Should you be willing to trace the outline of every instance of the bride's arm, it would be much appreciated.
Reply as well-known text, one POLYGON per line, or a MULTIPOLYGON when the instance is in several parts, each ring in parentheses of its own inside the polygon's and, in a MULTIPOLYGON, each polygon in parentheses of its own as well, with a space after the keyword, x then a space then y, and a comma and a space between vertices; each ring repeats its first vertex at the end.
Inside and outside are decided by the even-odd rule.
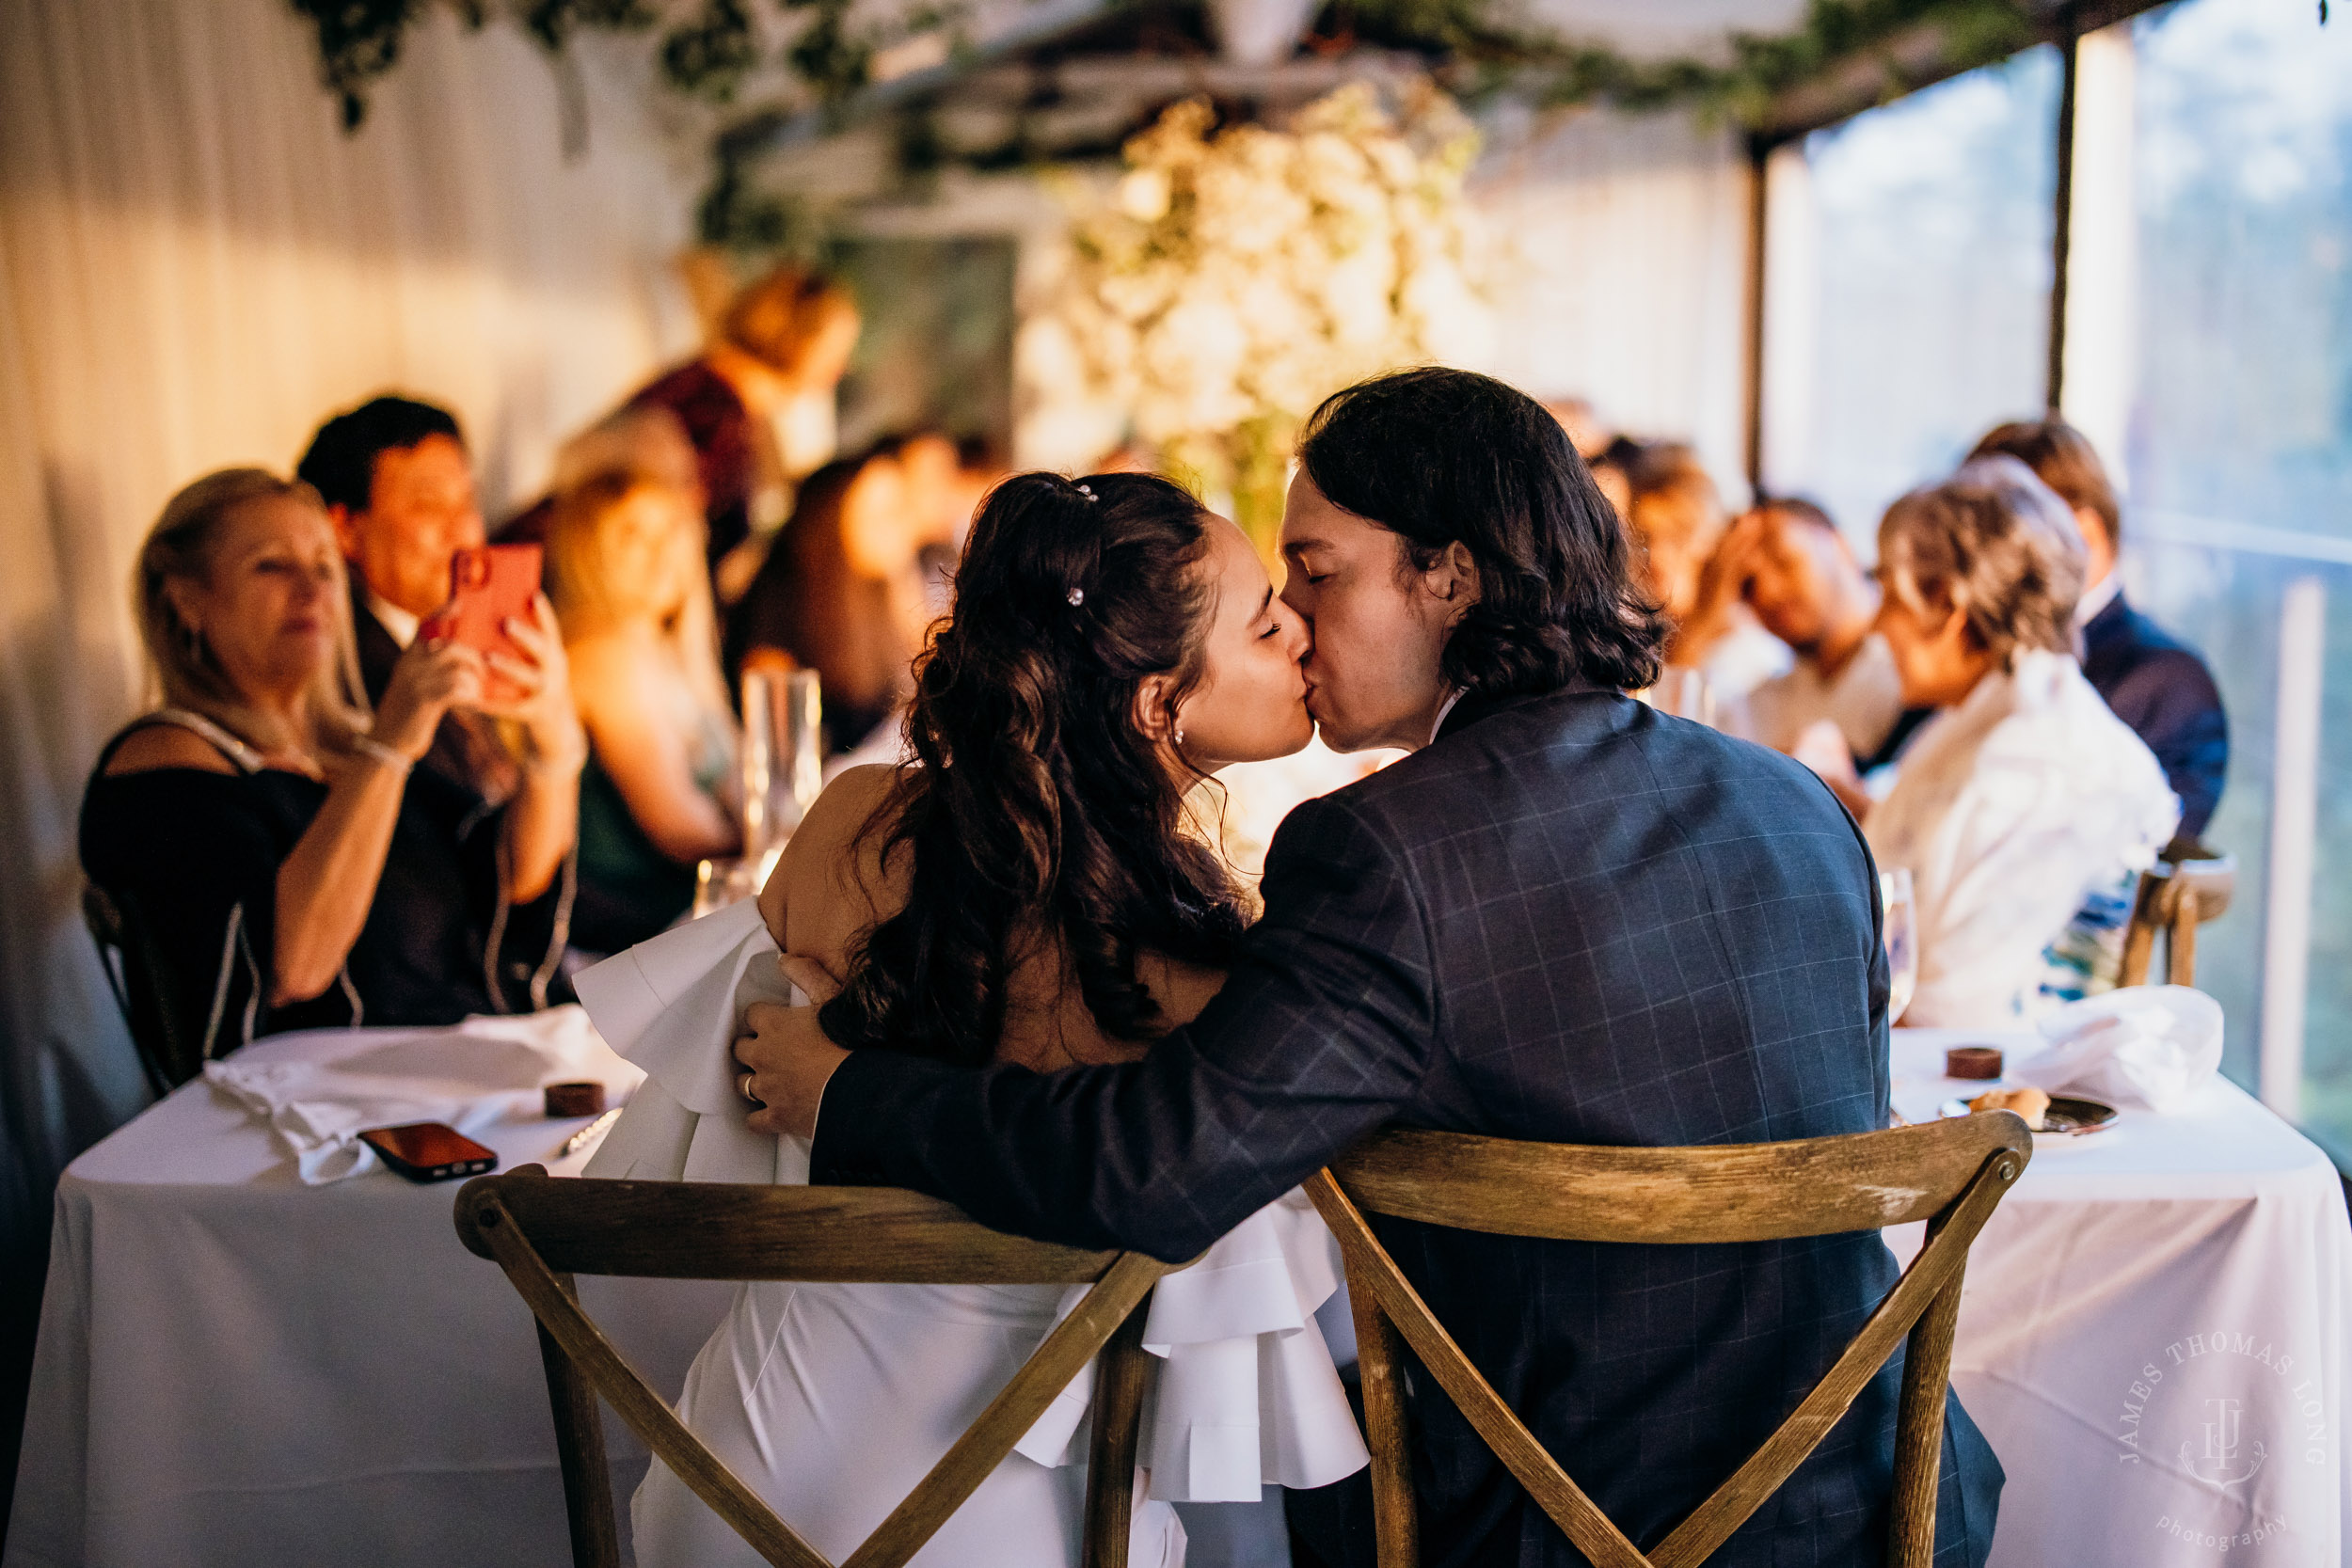
POLYGON ((848 953, 865 930, 903 907, 908 892, 903 863, 886 867, 881 853, 888 824, 873 821, 885 803, 895 769, 882 765, 846 769, 826 788, 791 836, 774 872, 758 896, 758 907, 771 934, 785 952, 815 958, 835 975, 845 972, 848 953))

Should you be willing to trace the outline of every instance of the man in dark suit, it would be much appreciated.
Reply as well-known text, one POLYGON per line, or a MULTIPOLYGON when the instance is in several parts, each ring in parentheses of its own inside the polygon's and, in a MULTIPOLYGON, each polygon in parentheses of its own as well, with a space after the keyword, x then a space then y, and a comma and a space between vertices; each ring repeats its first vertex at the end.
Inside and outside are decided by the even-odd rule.
MULTIPOLYGON (((1853 822, 1804 766, 1623 697, 1656 676, 1662 626, 1633 586, 1624 531, 1554 420, 1528 397, 1470 372, 1421 369, 1341 392, 1310 423, 1283 525, 1287 601, 1315 626, 1309 704, 1333 746, 1415 748, 1388 770, 1294 811, 1272 842, 1263 884, 1265 912, 1219 997, 1138 1063, 1041 1076, 1003 1066, 973 1072, 889 1052, 837 1053, 818 1033, 813 1009, 754 1009, 741 1056, 756 1130, 813 1133, 815 1180, 907 1185, 949 1197, 990 1226, 1183 1259, 1383 1123, 1619 1147, 1739 1143, 1867 1132, 1888 1121, 1887 983, 1872 862, 1853 822)), ((1417 1289, 1540 1440, 1636 1543, 1653 1544, 1739 1465, 1818 1380, 1892 1284, 1896 1265, 1875 1233, 1724 1247, 1630 1247, 1501 1238, 1390 1220, 1376 1226, 1417 1289)), ((1883 1561, 1899 1373, 1888 1368, 1820 1449, 1713 1560, 1731 1568, 1883 1561)), ((1426 1561, 1483 1568, 1584 1561, 1425 1377, 1413 1397, 1426 1561)), ((1937 1561, 1979 1564, 1989 1548, 2000 1468, 1955 1400, 1947 1408, 1937 1561)))
POLYGON ((2103 464, 2085 436, 2060 419, 2002 424, 1980 439, 1971 457, 2003 453, 2024 460, 2073 510, 2087 548, 2086 589, 2075 611, 2084 644, 2083 672, 2090 683, 2155 756, 2183 808, 2175 843, 2197 844, 2216 810, 2226 774, 2229 745, 2225 711, 2214 678, 2201 655, 2126 603, 2117 568, 2121 533, 2120 507, 2103 464))
MULTIPOLYGON (((450 411, 415 400, 387 394, 331 418, 318 430, 296 466, 296 477, 319 491, 346 559, 353 626, 362 685, 371 704, 382 702, 395 665, 417 635, 421 622, 450 599, 452 554, 485 543, 484 523, 461 429, 450 411)), ((555 670, 556 694, 526 728, 533 766, 521 766, 487 716, 451 708, 420 764, 459 786, 473 804, 451 829, 461 839, 479 832, 504 833, 513 901, 502 895, 490 927, 477 935, 494 1004, 510 1008, 532 1008, 565 994, 558 974, 577 881, 578 775, 586 748, 564 671, 555 670)), ((449 874, 442 855, 395 852, 385 863, 378 898, 400 908, 407 880, 449 874)))

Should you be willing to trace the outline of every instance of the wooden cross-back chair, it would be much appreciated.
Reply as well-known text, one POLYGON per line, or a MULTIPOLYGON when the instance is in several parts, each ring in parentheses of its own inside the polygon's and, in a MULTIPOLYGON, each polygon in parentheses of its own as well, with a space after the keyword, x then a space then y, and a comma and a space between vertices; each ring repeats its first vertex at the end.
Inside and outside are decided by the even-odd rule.
POLYGON ((1430 1132, 1394 1132, 1371 1140, 1311 1180, 1307 1189, 1341 1244, 1356 1319, 1380 1568, 1419 1568, 1418 1521, 1406 1443, 1399 1356, 1406 1345, 1538 1505, 1597 1568, 1691 1568, 1710 1557, 1814 1450, 1907 1334, 1909 1342, 1899 1416, 1889 1563, 1895 1568, 1925 1568, 1931 1560, 1950 1351, 1967 1247, 2031 1157, 2031 1134, 2016 1116, 2002 1111, 1878 1132, 1775 1144, 1665 1148, 1546 1145, 1430 1132), (1836 1362, 1762 1447, 1645 1556, 1550 1457, 1455 1343, 1368 1227, 1366 1212, 1491 1234, 1622 1243, 1702 1244, 1812 1237, 1928 1220, 1927 1243, 1836 1362))
POLYGON ((2227 910, 2233 894, 2235 858, 2224 854, 2160 863, 2139 877, 2125 938, 2118 985, 2134 986, 2148 983, 2159 933, 2166 939, 2165 984, 2194 986, 2199 925, 2216 919, 2227 910))
POLYGON ((1096 1384, 1086 1512, 1087 1568, 1124 1568, 1146 1356, 1141 1345, 1146 1299, 1167 1265, 1136 1252, 1083 1252, 987 1230, 949 1205, 905 1190, 552 1179, 537 1164, 469 1181, 455 1200, 455 1227, 469 1249, 500 1264, 535 1315, 553 1411, 576 1568, 618 1568, 622 1560, 597 1403, 601 1395, 653 1452, 766 1560, 779 1568, 834 1568, 691 1431, 579 1306, 573 1277, 580 1274, 667 1278, 946 1284, 1091 1284, 1090 1290, 970 1427, 841 1568, 900 1568, 983 1481, 1089 1360, 1103 1353, 1096 1384))

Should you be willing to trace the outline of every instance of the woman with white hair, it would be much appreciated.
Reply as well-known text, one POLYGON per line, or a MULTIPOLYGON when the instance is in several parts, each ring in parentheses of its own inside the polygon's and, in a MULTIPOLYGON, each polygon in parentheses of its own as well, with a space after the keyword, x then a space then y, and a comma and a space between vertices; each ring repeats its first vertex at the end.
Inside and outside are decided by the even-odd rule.
POLYGON ((1919 958, 1918 984, 1904 1022, 1922 1025, 2002 1026, 2081 992, 2084 942, 2117 946, 2133 880, 2171 835, 2180 808, 2152 753, 2086 681, 2076 658, 2073 611, 2084 581, 2084 547, 2067 507, 2020 462, 1997 456, 1971 462, 1944 483, 1899 499, 1881 523, 1879 573, 1886 590, 1877 624, 1899 669, 1903 705, 1941 709, 1912 743, 1894 790, 1867 815, 1865 832, 1881 869, 1908 868, 1914 877, 1919 958))

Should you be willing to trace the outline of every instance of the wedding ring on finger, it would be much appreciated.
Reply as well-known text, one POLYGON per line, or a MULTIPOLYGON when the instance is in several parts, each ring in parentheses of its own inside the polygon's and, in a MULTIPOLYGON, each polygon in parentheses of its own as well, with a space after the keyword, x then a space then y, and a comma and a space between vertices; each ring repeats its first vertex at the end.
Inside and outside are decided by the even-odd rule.
POLYGON ((765 1102, 757 1098, 752 1091, 752 1085, 755 1074, 751 1071, 745 1069, 739 1076, 738 1080, 739 1094, 755 1109, 766 1109, 765 1102))

